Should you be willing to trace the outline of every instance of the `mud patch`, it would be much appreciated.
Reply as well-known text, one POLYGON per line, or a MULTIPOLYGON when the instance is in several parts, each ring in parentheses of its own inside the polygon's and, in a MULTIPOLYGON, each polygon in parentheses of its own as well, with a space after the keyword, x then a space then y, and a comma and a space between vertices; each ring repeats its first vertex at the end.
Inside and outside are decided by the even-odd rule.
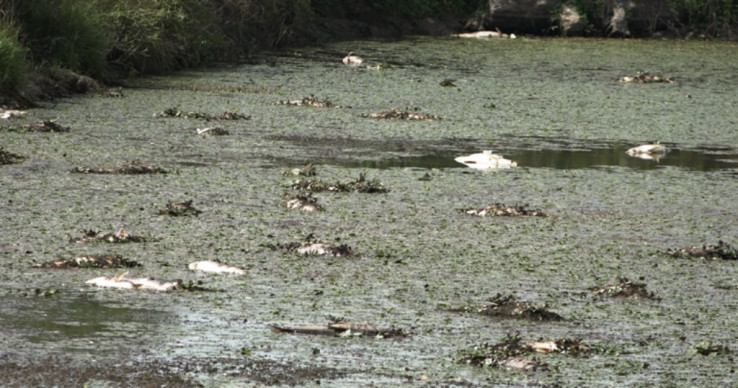
POLYGON ((126 243, 130 242, 137 243, 151 241, 154 239, 130 234, 126 231, 122 229, 116 233, 110 233, 104 234, 91 229, 86 231, 82 237, 70 238, 69 243, 92 243, 96 242, 119 243, 126 243))
POLYGON ((484 217, 488 215, 495 216, 518 217, 529 217, 533 216, 538 217, 547 217, 547 214, 540 210, 526 208, 527 205, 523 206, 518 205, 512 206, 497 203, 487 207, 479 209, 474 208, 464 209, 461 210, 463 213, 474 216, 484 217))
POLYGON ((525 302, 518 301, 516 297, 512 295, 506 295, 498 294, 491 299, 489 304, 479 307, 470 306, 447 310, 453 312, 471 312, 491 317, 497 319, 520 319, 532 321, 561 321, 565 320, 562 316, 549 310, 546 305, 535 305, 525 302))
POLYGON ((712 245, 692 246, 675 249, 669 249, 666 253, 671 256, 677 258, 694 258, 711 259, 734 260, 738 260, 738 250, 721 240, 717 245, 712 245))
POLYGON ((601 296, 606 296, 614 298, 639 299, 658 299, 653 292, 648 292, 646 283, 632 281, 624 277, 618 278, 618 284, 591 288, 590 290, 601 296))
POLYGON ((186 200, 188 201, 176 202, 170 202, 163 208, 158 211, 158 215, 165 215, 178 217, 181 216, 198 216, 202 211, 195 208, 192 204, 194 200, 186 200))
POLYGON ((97 168, 77 167, 71 170, 72 173, 89 174, 110 174, 131 175, 154 174, 166 174, 169 172, 166 170, 138 160, 134 160, 126 163, 122 166, 114 168, 97 168))
POLYGON ((403 337, 408 335, 400 329, 380 329, 368 323, 356 322, 337 322, 325 325, 314 325, 294 327, 286 327, 275 325, 271 327, 275 332, 300 334, 321 335, 344 337, 371 337, 380 338, 403 337))
POLYGON ((128 268, 139 267, 142 265, 134 260, 126 259, 119 255, 92 255, 90 256, 80 256, 72 258, 46 262, 34 265, 35 267, 42 268, 128 268))

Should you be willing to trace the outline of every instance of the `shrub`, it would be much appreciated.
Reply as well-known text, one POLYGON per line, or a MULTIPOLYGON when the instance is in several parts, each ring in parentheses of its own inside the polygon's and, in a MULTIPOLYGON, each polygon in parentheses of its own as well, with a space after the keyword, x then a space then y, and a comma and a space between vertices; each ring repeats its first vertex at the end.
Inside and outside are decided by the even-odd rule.
POLYGON ((0 19, 0 93, 5 94, 14 89, 22 80, 24 75, 28 68, 27 57, 28 50, 19 43, 18 38, 18 29, 6 16, 0 19))

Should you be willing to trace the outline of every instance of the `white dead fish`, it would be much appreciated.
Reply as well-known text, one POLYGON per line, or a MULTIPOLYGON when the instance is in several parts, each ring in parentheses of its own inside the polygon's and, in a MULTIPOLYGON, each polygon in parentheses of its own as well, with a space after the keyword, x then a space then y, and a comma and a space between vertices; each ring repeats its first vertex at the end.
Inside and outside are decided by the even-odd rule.
POLYGON ((14 110, 7 110, 0 108, 0 119, 10 119, 14 118, 19 117, 26 114, 27 112, 28 111, 14 110))
POLYGON ((361 57, 357 55, 353 55, 353 53, 349 53, 346 57, 344 57, 342 61, 345 65, 353 67, 355 67, 359 66, 364 63, 364 59, 361 57))
POLYGON ((502 155, 493 154, 492 151, 486 150, 481 153, 478 153, 465 156, 456 157, 454 160, 471 168, 483 170, 506 168, 516 167, 517 163, 508 159, 505 159, 502 155))
POLYGON ((452 34, 453 37, 467 38, 486 39, 502 38, 503 39, 507 38, 512 39, 516 39, 516 34, 504 34, 499 30, 494 31, 479 31, 471 33, 452 34))
POLYGON ((246 274, 246 271, 240 268, 209 260, 204 261, 200 261, 191 263, 188 266, 189 270, 198 271, 209 273, 220 273, 235 274, 239 275, 246 274))
POLYGON ((228 131, 222 128, 218 127, 208 127, 204 128, 196 128, 196 131, 198 135, 203 135, 201 136, 210 135, 214 135, 219 136, 228 135, 229 133, 228 131))
POLYGON ((654 160, 659 161, 657 160, 664 156, 667 151, 667 148, 657 142, 657 143, 641 145, 636 147, 631 148, 626 151, 626 154, 633 157, 637 157, 643 159, 654 160))
POLYGON ((151 278, 135 278, 129 279, 124 276, 128 273, 124 273, 113 277, 101 277, 90 279, 84 283, 104 288, 130 289, 160 291, 170 291, 179 289, 181 285, 177 282, 167 282, 161 281, 151 278))

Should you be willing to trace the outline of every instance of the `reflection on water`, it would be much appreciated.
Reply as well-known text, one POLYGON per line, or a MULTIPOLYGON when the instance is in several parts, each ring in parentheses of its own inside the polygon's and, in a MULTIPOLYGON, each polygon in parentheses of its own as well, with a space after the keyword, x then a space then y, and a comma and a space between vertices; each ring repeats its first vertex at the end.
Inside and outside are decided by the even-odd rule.
MULTIPOLYGON (((685 150, 673 149, 658 160, 646 160, 626 155, 624 147, 617 146, 612 148, 585 150, 553 150, 549 149, 535 150, 512 150, 502 153, 506 158, 516 161, 520 167, 537 168, 570 169, 577 169, 612 166, 619 166, 642 170, 648 170, 666 166, 672 166, 699 171, 709 171, 721 169, 738 168, 738 154, 719 154, 695 150, 685 150)), ((465 166, 454 161, 454 157, 480 151, 453 151, 436 152, 420 156, 394 158, 375 161, 341 162, 337 164, 347 167, 374 168, 382 169, 411 167, 420 168, 466 168, 465 166)))

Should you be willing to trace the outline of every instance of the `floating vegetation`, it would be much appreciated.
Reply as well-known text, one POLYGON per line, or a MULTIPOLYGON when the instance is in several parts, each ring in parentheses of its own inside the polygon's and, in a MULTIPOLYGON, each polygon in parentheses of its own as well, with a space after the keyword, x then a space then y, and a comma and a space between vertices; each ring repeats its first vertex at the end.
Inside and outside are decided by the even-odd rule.
POLYGON ((673 78, 669 78, 658 75, 652 74, 648 72, 639 72, 634 76, 624 76, 619 79, 620 82, 629 83, 674 83, 677 81, 673 78))
POLYGON ((90 230, 85 231, 83 237, 71 238, 70 243, 106 242, 113 243, 122 243, 133 242, 138 243, 152 240, 141 236, 131 235, 126 231, 122 229, 116 233, 110 233, 104 234, 90 229, 90 230))
POLYGON ((200 119, 209 121, 214 120, 216 121, 221 120, 248 120, 252 117, 243 114, 232 112, 227 112, 227 111, 217 115, 211 115, 207 113, 197 112, 183 112, 175 108, 168 108, 157 116, 162 117, 172 117, 194 119, 200 119))
POLYGON ((300 168, 296 168, 282 172, 282 176, 304 176, 308 177, 317 175, 317 170, 312 163, 310 163, 300 168))
POLYGON ((635 282, 621 276, 618 280, 618 284, 591 288, 590 290, 600 295, 616 298, 643 299, 657 299, 653 293, 646 290, 646 284, 641 282, 635 282))
POLYGON ((302 99, 295 100, 281 101, 277 103, 281 105, 300 106, 308 106, 322 108, 340 108, 340 107, 327 100, 320 100, 311 94, 310 96, 302 99))
POLYGON ((204 128, 197 128, 196 131, 198 135, 205 136, 211 135, 216 136, 223 136, 230 135, 230 132, 228 130, 218 127, 208 127, 204 128))
POLYGON ((224 274, 235 274, 239 275, 246 274, 245 270, 240 268, 224 264, 216 261, 207 260, 205 261, 201 261, 190 263, 188 266, 189 270, 198 271, 209 273, 224 274))
POLYGON ((0 165, 6 165, 18 163, 25 159, 25 156, 14 154, 7 151, 5 151, 4 147, 0 147, 0 165))
POLYGON ((687 351, 687 355, 692 356, 698 354, 711 357, 723 355, 727 355, 732 353, 728 347, 724 345, 715 344, 710 341, 704 341, 687 351))
POLYGON ((334 336, 341 337, 371 337, 380 338, 403 337, 408 335, 400 329, 380 329, 368 323, 348 322, 344 321, 325 325, 313 325, 294 327, 284 327, 273 324, 272 328, 275 332, 301 334, 334 336))
POLYGON ((734 260, 738 260, 738 250, 726 243, 720 240, 717 245, 711 245, 693 246, 682 248, 667 250, 667 254, 676 258, 698 258, 711 259, 734 260))
POLYGON ((463 351, 456 358, 459 363, 468 364, 485 367, 495 367, 508 370, 531 371, 544 371, 548 369, 546 365, 531 356, 533 354, 552 353, 569 354, 578 356, 591 353, 591 348, 578 340, 562 339, 546 341, 522 342, 518 334, 508 336, 503 342, 496 344, 484 343, 463 351))
POLYGON ((392 119, 412 120, 423 121, 433 121, 441 119, 433 115, 415 112, 412 112, 396 108, 389 111, 380 112, 361 115, 364 117, 369 118, 392 119))
POLYGON ((474 216, 484 217, 488 215, 494 216, 523 217, 535 216, 540 217, 547 217, 547 214, 539 210, 529 209, 523 206, 518 205, 512 206, 497 203, 480 209, 472 208, 461 210, 463 213, 474 216))
POLYGON ((196 216, 203 212, 195 208, 192 205, 193 200, 186 200, 188 201, 176 202, 168 202, 165 208, 160 209, 158 212, 159 215, 180 216, 189 216, 193 215, 196 216))
POLYGON ((42 268, 125 268, 139 267, 142 265, 133 260, 126 259, 119 255, 92 255, 90 256, 81 256, 68 259, 59 260, 36 264, 35 267, 42 268))
POLYGON ((547 305, 538 306, 525 302, 518 301, 513 295, 502 296, 502 294, 498 294, 491 299, 489 304, 481 307, 474 307, 470 306, 454 309, 449 309, 449 311, 456 312, 472 312, 488 316, 499 319, 521 319, 533 321, 561 321, 565 319, 558 314, 548 310, 547 305))
POLYGON ((318 199, 313 197, 312 193, 308 193, 303 194, 299 194, 295 196, 287 196, 288 198, 285 204, 286 207, 292 209, 299 209, 303 211, 312 212, 325 210, 322 206, 317 203, 318 199))
POLYGON ((96 287, 107 288, 141 290, 162 291, 170 291, 182 289, 180 283, 176 281, 172 282, 161 281, 153 278, 126 278, 127 272, 113 277, 99 277, 91 279, 85 282, 85 283, 96 287))
POLYGON ((372 193, 386 193, 390 191, 377 179, 369 180, 366 179, 366 174, 361 172, 358 180, 344 183, 338 182, 334 184, 330 184, 319 180, 297 180, 292 184, 292 188, 303 191, 314 192, 321 192, 325 191, 336 192, 349 192, 372 193))
POLYGON ((94 174, 122 174, 129 175, 152 174, 165 174, 169 172, 166 170, 138 160, 130 161, 120 167, 112 168, 95 168, 77 167, 72 170, 71 173, 94 174))

